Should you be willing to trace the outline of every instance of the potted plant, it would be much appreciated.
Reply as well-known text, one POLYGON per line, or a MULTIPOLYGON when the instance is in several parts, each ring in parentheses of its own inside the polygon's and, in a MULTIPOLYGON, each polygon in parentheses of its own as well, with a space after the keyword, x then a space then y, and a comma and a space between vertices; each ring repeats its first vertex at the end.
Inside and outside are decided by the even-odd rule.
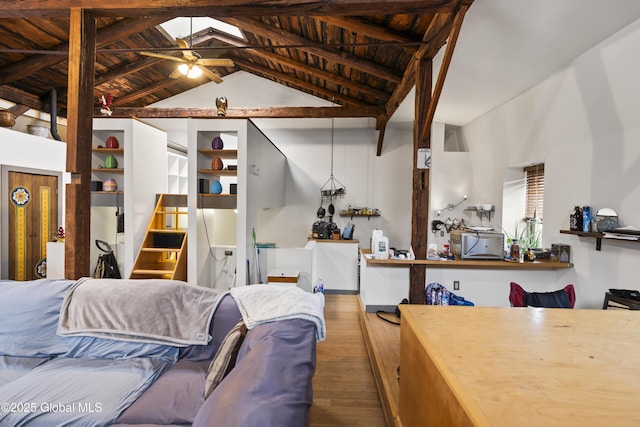
POLYGON ((524 219, 515 224, 513 233, 510 233, 503 228, 506 239, 505 240, 507 252, 509 255, 511 246, 516 240, 520 247, 520 251, 524 253, 530 249, 533 250, 541 248, 542 233, 540 220, 532 219, 528 220, 524 219))

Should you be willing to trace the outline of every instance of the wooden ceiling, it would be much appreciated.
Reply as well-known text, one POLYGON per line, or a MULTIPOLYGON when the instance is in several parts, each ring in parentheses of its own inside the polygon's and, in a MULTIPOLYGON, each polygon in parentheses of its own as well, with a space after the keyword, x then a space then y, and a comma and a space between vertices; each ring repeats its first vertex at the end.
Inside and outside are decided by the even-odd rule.
POLYGON ((176 16, 210 16, 238 27, 244 36, 243 40, 213 29, 206 29, 193 36, 193 48, 204 58, 230 57, 236 66, 210 68, 223 77, 242 70, 334 103, 337 108, 322 109, 230 110, 228 114, 248 117, 283 116, 326 117, 330 116, 373 117, 383 126, 415 84, 415 64, 421 59, 431 59, 459 30, 464 14, 474 0, 370 1, 347 0, 250 2, 235 0, 210 1, 200 0, 185 1, 87 0, 14 0, 0 3, 0 97, 16 104, 12 109, 19 113, 31 108, 48 111, 50 91, 56 89, 59 115, 66 116, 67 102, 70 9, 78 6, 90 11, 95 18, 97 28, 94 96, 97 113, 101 94, 112 94, 114 115, 193 116, 193 111, 154 111, 141 108, 206 83, 209 79, 169 78, 177 63, 168 60, 140 55, 145 50, 181 57, 179 46, 157 25, 176 16))

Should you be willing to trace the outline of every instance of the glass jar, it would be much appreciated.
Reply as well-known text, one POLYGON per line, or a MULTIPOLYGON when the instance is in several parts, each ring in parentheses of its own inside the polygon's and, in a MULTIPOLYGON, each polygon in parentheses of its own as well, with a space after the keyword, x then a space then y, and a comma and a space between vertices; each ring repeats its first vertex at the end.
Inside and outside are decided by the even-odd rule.
POLYGON ((518 243, 517 239, 513 239, 512 242, 510 249, 510 257, 512 261, 519 262, 520 258, 520 247, 518 243))

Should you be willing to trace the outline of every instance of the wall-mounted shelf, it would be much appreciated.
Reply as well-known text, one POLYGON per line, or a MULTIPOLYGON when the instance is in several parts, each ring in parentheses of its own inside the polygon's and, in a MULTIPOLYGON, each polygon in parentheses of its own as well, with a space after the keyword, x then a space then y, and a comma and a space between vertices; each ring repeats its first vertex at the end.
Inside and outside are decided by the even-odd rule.
POLYGON ((582 237, 595 238, 596 240, 596 250, 601 251, 602 239, 607 239, 611 240, 628 242, 632 243, 636 243, 640 242, 640 235, 638 240, 632 239, 619 238, 611 237, 605 237, 604 233, 598 232, 588 232, 569 230, 560 230, 560 233, 565 234, 569 234, 578 236, 582 237))
POLYGON ((495 213, 495 207, 492 207, 491 210, 486 210, 478 209, 474 206, 475 207, 468 207, 464 209, 464 211, 469 212, 475 212, 481 220, 485 216, 487 217, 490 222, 491 220, 491 216, 494 211, 495 213))
POLYGON ((370 217, 378 217, 381 215, 379 214, 350 214, 341 211, 340 214, 341 217, 349 217, 352 219, 355 217, 367 217, 367 219, 370 219, 370 217))

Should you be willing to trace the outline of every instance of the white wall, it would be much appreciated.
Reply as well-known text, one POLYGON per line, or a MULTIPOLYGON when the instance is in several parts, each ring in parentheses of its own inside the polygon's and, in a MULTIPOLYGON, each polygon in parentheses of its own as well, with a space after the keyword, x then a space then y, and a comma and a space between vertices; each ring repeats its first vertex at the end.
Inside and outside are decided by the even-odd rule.
MULTIPOLYGON (((638 104, 640 97, 640 59, 636 53, 640 44, 640 22, 636 22, 578 58, 565 69, 504 105, 465 126, 464 133, 469 144, 473 166, 473 179, 475 186, 484 188, 489 199, 500 200, 505 168, 538 161, 545 161, 545 200, 543 245, 548 247, 552 243, 571 244, 574 270, 557 278, 556 288, 572 282, 576 285, 577 307, 601 308, 605 290, 613 287, 637 289, 637 272, 635 264, 640 246, 633 243, 604 241, 600 252, 595 251, 595 240, 560 234, 559 229, 569 229, 569 215, 575 205, 589 205, 595 209, 609 207, 617 212, 623 225, 640 225, 640 186, 640 125, 638 104)), ((524 276, 521 284, 526 288, 529 280, 524 276)))

